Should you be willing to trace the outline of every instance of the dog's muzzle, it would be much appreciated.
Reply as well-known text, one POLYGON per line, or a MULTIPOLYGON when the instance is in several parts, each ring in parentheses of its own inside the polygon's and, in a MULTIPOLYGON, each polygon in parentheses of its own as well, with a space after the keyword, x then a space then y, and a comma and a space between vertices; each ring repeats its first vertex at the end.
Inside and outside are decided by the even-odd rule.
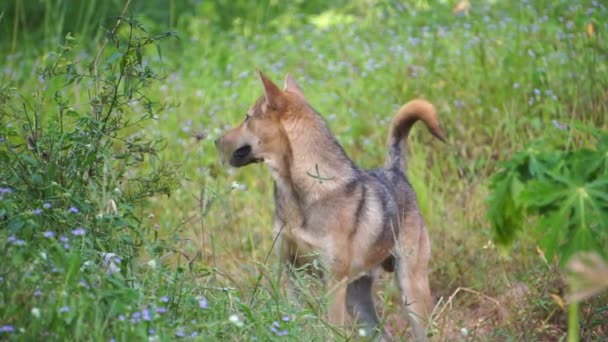
POLYGON ((249 164, 259 162, 263 160, 259 158, 255 158, 253 154, 251 145, 247 144, 239 146, 235 146, 230 140, 224 137, 215 140, 215 144, 220 154, 222 160, 228 160, 229 165, 236 167, 241 167, 249 164))

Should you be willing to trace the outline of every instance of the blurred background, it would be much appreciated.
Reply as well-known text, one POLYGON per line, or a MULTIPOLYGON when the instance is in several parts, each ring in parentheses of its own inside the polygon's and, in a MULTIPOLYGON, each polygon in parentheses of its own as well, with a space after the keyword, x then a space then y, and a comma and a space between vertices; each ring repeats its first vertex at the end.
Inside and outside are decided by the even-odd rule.
MULTIPOLYGON (((295 76, 311 104, 322 114, 350 157, 365 169, 383 165, 388 125, 396 109, 411 98, 422 97, 436 104, 449 144, 440 144, 422 126, 413 128, 407 147, 408 175, 415 189, 432 238, 431 286, 436 303, 430 336, 435 340, 559 340, 575 329, 583 340, 602 340, 608 332, 608 309, 605 291, 569 308, 565 261, 580 251, 596 251, 595 257, 579 263, 579 273, 604 275, 607 240, 605 183, 608 165, 605 159, 608 100, 608 8, 603 1, 529 0, 525 1, 369 0, 339 1, 67 0, 4 0, 0 6, 0 205, 0 243, 4 252, 0 275, 0 340, 35 339, 46 337, 106 340, 170 340, 174 338, 248 340, 347 338, 361 333, 356 329, 342 333, 325 324, 323 285, 304 276, 298 282, 304 301, 297 302, 287 298, 272 245, 272 181, 263 164, 234 169, 220 164, 212 141, 226 129, 239 123, 262 90, 254 70, 258 68, 280 85, 287 72, 295 76), (550 195, 561 186, 527 182, 551 179, 544 171, 564 170, 564 193, 550 195), (587 215, 570 208, 580 199, 559 201, 579 193, 587 215)), ((408 340, 408 329, 395 285, 386 274, 378 285, 378 308, 389 331, 408 340)), ((590 280, 599 289, 606 277, 590 280)))

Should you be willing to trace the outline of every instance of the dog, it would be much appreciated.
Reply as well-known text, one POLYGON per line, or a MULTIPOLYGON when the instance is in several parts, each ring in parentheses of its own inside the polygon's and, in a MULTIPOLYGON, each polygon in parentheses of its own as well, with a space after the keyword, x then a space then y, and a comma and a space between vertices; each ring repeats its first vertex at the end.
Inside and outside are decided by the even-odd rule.
POLYGON ((412 100, 400 108, 392 120, 388 135, 388 154, 383 168, 363 171, 347 155, 320 114, 313 108, 292 76, 286 76, 283 90, 259 71, 257 71, 265 92, 250 108, 241 124, 231 129, 214 142, 222 159, 235 168, 262 162, 268 166, 273 178, 275 207, 273 230, 277 237, 279 257, 293 268, 301 266, 318 257, 332 291, 327 320, 336 325, 343 325, 350 317, 370 333, 378 333, 384 340, 392 337, 381 326, 375 308, 372 290, 374 275, 382 269, 395 273, 399 290, 408 312, 408 318, 416 340, 427 340, 426 329, 432 307, 428 275, 430 252, 429 236, 418 206, 415 193, 405 174, 406 168, 403 149, 411 128, 419 120, 425 123, 431 134, 445 142, 445 135, 433 104, 421 99, 412 100))

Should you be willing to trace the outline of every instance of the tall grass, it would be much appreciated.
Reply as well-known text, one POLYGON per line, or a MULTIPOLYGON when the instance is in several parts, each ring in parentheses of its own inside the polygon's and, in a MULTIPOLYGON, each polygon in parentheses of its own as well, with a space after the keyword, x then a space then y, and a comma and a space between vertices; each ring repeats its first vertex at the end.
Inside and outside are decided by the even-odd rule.
MULTIPOLYGON (((30 240, 14 235, 26 245, 8 239, 13 232, 2 226, 0 240, 10 263, 3 263, 1 274, 0 325, 11 326, 15 332, 2 332, 1 339, 64 337, 124 340, 149 337, 165 340, 196 334, 206 339, 279 339, 280 335, 319 340, 351 334, 334 330, 325 323, 323 285, 305 277, 299 279, 301 298, 296 302, 287 296, 271 246, 272 185, 268 172, 261 165, 235 170, 219 165, 212 141, 227 127, 238 122, 261 90, 253 71, 258 67, 278 82, 288 71, 297 77, 310 101, 325 117, 350 156, 363 167, 381 166, 386 152, 384 142, 391 116, 399 105, 416 96, 435 102, 450 139, 447 146, 437 144, 424 129, 415 128, 408 143, 409 174, 431 233, 433 253, 431 283, 436 300, 435 339, 557 339, 565 336, 566 315, 561 302, 565 285, 553 259, 545 262, 531 237, 518 241, 507 255, 491 244, 492 236, 486 216, 488 177, 497 171, 498 164, 537 137, 559 138, 559 128, 577 121, 607 129, 606 5, 595 1, 475 2, 465 15, 442 1, 397 2, 393 1, 315 2, 161 2, 146 3, 133 0, 130 10, 150 35, 176 28, 180 40, 161 43, 161 53, 142 47, 142 65, 155 66, 165 77, 150 84, 143 94, 162 109, 148 122, 126 128, 124 138, 138 134, 162 139, 166 147, 157 157, 176 168, 177 183, 169 197, 154 197, 140 205, 119 209, 129 214, 136 229, 103 250, 116 253, 125 243, 136 245, 129 276, 105 275, 108 264, 85 242, 67 253, 61 244, 44 244, 46 260, 30 240), (78 284, 88 271, 95 275, 95 283, 78 284), (48 272, 50 261, 65 272, 48 272)), ((73 108, 88 108, 90 86, 77 81, 64 88, 39 76, 37 70, 46 65, 71 24, 72 54, 84 69, 94 57, 124 2, 83 2, 75 8, 62 1, 44 1, 43 25, 35 27, 33 16, 23 16, 34 3, 15 0, 5 16, 1 41, 3 66, 2 83, 33 104, 45 124, 63 108, 53 101, 56 90, 73 108), (23 18, 8 24, 7 13, 23 18)), ((391 281, 379 284, 379 297, 389 331, 408 339, 397 292, 391 281)), ((581 338, 603 338, 606 314, 605 297, 581 304, 581 338)), ((21 208, 29 217, 46 202, 40 197, 21 208)), ((145 109, 142 103, 132 103, 125 116, 136 119, 145 109)), ((108 196, 90 197, 91 208, 106 208, 108 196)), ((108 52, 106 65, 118 73, 121 59, 108 52)), ((113 181, 116 169, 102 168, 107 183, 113 181)), ((154 165, 145 164, 131 172, 149 171, 154 165)), ((17 135, 25 136, 21 126, 12 126, 17 135)), ((13 188, 3 175, 2 188, 13 188)), ((86 218, 94 223, 96 213, 91 211, 86 218)), ((4 135, 5 142, 16 143, 13 137, 4 135)), ((3 194, 3 205, 14 195, 3 194)))

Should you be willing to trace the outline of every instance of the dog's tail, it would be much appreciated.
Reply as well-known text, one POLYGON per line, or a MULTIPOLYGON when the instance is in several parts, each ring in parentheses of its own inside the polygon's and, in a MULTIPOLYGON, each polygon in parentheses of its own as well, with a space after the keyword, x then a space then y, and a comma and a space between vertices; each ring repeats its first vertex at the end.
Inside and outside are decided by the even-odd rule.
POLYGON ((391 124, 388 137, 388 153, 385 165, 386 169, 395 168, 404 172, 406 171, 406 163, 403 157, 403 149, 411 128, 417 120, 423 121, 431 133, 441 141, 446 142, 444 132, 440 125, 439 118, 436 109, 430 102, 420 99, 416 99, 407 103, 400 108, 394 117, 391 124))

